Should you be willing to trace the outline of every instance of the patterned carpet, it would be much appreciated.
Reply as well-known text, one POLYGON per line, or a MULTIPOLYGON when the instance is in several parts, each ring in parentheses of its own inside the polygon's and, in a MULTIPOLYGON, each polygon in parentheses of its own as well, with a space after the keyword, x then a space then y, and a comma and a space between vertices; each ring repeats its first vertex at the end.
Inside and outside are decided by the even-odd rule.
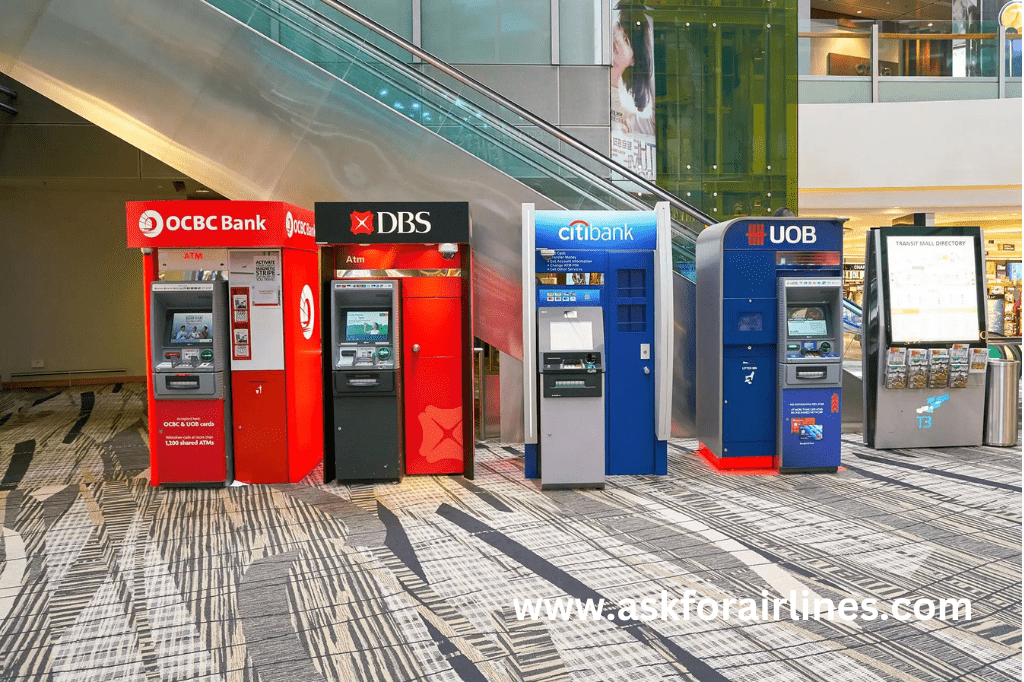
POLYGON ((605 491, 545 492, 523 478, 521 446, 479 444, 477 478, 412 477, 399 484, 240 486, 219 490, 157 490, 148 485, 144 386, 129 384, 64 390, 0 392, 0 680, 204 680, 280 682, 374 680, 702 680, 1016 680, 1021 679, 1021 448, 868 451, 854 434, 845 434, 844 470, 832 476, 744 476, 715 474, 691 452, 694 441, 670 443, 668 477, 611 477, 605 491), (971 599, 970 620, 792 620, 787 609, 781 619, 649 620, 517 620, 512 599, 568 596, 613 601, 693 592, 716 601, 783 597, 791 590, 834 600, 875 598, 883 613, 899 598, 971 599))

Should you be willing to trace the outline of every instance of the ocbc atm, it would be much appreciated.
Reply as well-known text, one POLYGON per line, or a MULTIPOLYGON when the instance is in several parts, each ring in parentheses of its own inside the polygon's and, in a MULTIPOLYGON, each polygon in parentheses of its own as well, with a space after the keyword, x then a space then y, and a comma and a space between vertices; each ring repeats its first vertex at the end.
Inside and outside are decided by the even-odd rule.
POLYGON ((323 458, 320 341, 317 319, 319 292, 318 262, 312 212, 280 202, 161 201, 127 203, 128 246, 143 251, 149 373, 151 479, 152 485, 225 485, 234 480, 250 483, 295 483, 316 470, 323 458))
POLYGON ((324 363, 325 479, 330 480, 397 480, 406 474, 473 474, 473 424, 472 363, 470 218, 467 203, 316 203, 316 241, 322 245, 324 363))

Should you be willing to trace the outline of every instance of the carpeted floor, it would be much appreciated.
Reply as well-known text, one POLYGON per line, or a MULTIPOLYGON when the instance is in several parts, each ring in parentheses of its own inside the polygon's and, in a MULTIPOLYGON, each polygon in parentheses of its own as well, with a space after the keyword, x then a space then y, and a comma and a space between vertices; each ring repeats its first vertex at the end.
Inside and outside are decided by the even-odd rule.
POLYGON ((692 453, 693 441, 670 443, 668 476, 610 477, 606 490, 544 492, 523 477, 521 445, 478 444, 476 477, 408 477, 399 484, 240 486, 217 490, 158 490, 148 484, 144 386, 129 384, 60 390, 0 392, 0 680, 205 680, 281 682, 372 680, 829 680, 1019 680, 1021 676, 1021 448, 868 451, 856 434, 844 434, 844 470, 835 475, 767 476, 718 475, 692 453), (517 620, 513 600, 564 596, 623 604, 625 599, 680 597, 688 590, 716 602, 783 597, 876 600, 878 612, 889 613, 897 599, 970 599, 970 620, 808 619, 799 603, 780 618, 690 620, 610 620, 618 606, 596 619, 517 620))

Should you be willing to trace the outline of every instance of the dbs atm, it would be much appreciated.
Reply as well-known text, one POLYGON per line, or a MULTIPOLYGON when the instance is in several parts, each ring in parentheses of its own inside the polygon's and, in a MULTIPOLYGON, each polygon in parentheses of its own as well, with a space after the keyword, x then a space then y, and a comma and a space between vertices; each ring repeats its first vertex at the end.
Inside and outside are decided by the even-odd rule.
POLYGON ((209 282, 152 282, 150 293, 151 383, 154 395, 154 409, 150 420, 155 458, 162 462, 160 475, 164 485, 203 485, 222 486, 231 482, 233 477, 232 447, 231 384, 228 363, 230 345, 226 281, 209 282))
POLYGON ((352 479, 398 479, 401 473, 401 438, 396 345, 398 282, 378 280, 332 281, 330 292, 331 309, 332 363, 331 377, 334 421, 333 444, 336 471, 343 471, 352 479))
POLYGON ((316 239, 321 245, 325 320, 325 395, 333 398, 324 413, 326 438, 325 476, 327 480, 396 480, 407 474, 460 474, 473 477, 473 336, 471 320, 472 253, 469 246, 470 222, 468 203, 325 202, 316 204, 316 239))

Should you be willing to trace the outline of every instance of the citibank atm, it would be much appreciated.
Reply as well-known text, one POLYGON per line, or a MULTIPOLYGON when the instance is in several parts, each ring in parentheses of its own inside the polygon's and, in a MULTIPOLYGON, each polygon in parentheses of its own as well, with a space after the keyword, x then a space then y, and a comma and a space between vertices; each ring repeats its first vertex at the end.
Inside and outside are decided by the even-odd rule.
POLYGON ((398 282, 393 280, 337 280, 330 282, 333 408, 334 423, 333 446, 338 480, 398 480, 401 475, 401 448, 400 403, 397 378, 398 362, 397 339, 398 282))
POLYGON ((541 306, 537 311, 538 363, 540 369, 539 450, 550 454, 541 473, 542 488, 603 488, 605 479, 605 458, 604 337, 603 311, 599 304, 599 290, 541 289, 537 290, 541 306))
POLYGON ((523 204, 523 295, 524 473, 527 478, 540 478, 542 487, 602 487, 606 475, 664 475, 667 471, 667 441, 671 433, 673 326, 670 221, 668 203, 659 203, 653 211, 536 211, 532 204, 523 204))
POLYGON ((841 418, 841 297, 843 219, 770 218, 739 218, 707 227, 698 237, 696 251, 696 377, 698 454, 717 469, 763 469, 780 467, 786 471, 834 470, 838 466, 841 418))
POLYGON ((840 463, 842 359, 842 277, 780 277, 778 281, 778 381, 777 406, 779 435, 773 465, 782 473, 836 471, 840 463))
POLYGON ((229 355, 230 337, 227 298, 227 281, 205 282, 153 282, 150 291, 150 346, 154 408, 150 424, 153 454, 160 471, 160 484, 167 486, 224 486, 233 480, 229 355))

